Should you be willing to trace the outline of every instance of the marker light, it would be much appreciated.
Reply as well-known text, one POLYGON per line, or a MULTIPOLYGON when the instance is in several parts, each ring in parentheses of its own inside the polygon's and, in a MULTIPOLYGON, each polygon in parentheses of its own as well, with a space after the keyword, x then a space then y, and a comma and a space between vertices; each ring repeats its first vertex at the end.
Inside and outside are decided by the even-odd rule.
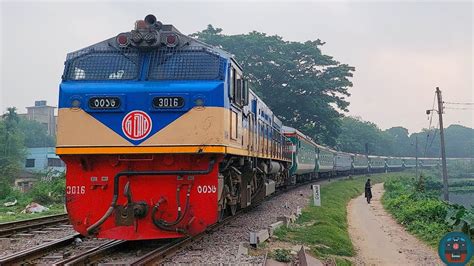
POLYGON ((73 108, 79 108, 81 104, 80 100, 76 99, 72 100, 71 104, 73 108))
POLYGON ((166 43, 165 43, 167 47, 171 47, 171 48, 176 46, 178 44, 179 40, 177 35, 175 34, 168 34, 166 37, 166 43))
POLYGON ((194 101, 196 106, 203 106, 204 104, 204 100, 202 98, 198 98, 194 101))
POLYGON ((116 40, 117 44, 121 47, 126 47, 128 46, 130 42, 127 34, 125 33, 120 33, 116 38, 116 40))

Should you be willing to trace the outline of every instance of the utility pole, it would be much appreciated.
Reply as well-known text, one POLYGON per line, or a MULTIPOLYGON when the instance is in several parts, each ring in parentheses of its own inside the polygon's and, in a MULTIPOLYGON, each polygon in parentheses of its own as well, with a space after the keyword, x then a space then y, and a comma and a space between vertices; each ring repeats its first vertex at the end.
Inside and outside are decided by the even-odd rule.
POLYGON ((444 200, 449 202, 448 180, 447 171, 446 159, 445 148, 445 141, 444 134, 443 119, 442 114, 443 116, 443 105, 441 91, 438 86, 437 88, 436 86, 436 93, 438 101, 439 126, 440 131, 441 147, 442 166, 443 184, 443 190, 444 200))
POLYGON ((369 143, 365 143, 365 150, 367 162, 368 163, 367 176, 370 176, 370 169, 369 154, 369 143))

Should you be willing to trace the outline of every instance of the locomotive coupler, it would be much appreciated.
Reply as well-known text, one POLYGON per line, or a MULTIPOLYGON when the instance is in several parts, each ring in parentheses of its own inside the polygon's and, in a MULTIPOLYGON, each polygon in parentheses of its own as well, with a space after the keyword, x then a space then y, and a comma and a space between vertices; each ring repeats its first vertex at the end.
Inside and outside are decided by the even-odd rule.
POLYGON ((134 224, 135 220, 143 218, 147 215, 148 211, 148 206, 145 201, 133 202, 131 189, 130 182, 127 182, 124 188, 124 195, 127 199, 127 203, 123 206, 119 205, 116 209, 115 221, 116 225, 121 226, 129 226, 134 224))

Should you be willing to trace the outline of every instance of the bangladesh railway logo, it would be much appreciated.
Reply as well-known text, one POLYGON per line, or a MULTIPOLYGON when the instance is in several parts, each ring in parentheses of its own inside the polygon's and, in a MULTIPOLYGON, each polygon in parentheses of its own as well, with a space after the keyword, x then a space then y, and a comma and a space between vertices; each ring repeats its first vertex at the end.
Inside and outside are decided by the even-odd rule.
POLYGON ((145 138, 151 131, 152 125, 152 121, 149 115, 142 111, 135 110, 128 113, 124 118, 122 122, 122 129, 124 133, 129 139, 134 140, 140 140, 145 138))

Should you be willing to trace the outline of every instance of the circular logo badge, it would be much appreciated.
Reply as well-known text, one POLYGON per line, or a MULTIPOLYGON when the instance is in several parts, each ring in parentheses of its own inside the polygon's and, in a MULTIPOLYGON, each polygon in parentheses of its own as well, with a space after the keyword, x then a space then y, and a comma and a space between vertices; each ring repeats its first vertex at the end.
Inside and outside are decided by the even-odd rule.
POLYGON ((448 265, 465 265, 471 258, 473 254, 473 244, 468 236, 461 232, 450 232, 443 237, 439 243, 438 253, 442 261, 448 265))
POLYGON ((140 140, 146 137, 151 131, 152 125, 152 121, 149 115, 142 111, 138 110, 135 110, 128 113, 124 118, 122 122, 122 129, 124 133, 129 139, 136 140, 140 140))

